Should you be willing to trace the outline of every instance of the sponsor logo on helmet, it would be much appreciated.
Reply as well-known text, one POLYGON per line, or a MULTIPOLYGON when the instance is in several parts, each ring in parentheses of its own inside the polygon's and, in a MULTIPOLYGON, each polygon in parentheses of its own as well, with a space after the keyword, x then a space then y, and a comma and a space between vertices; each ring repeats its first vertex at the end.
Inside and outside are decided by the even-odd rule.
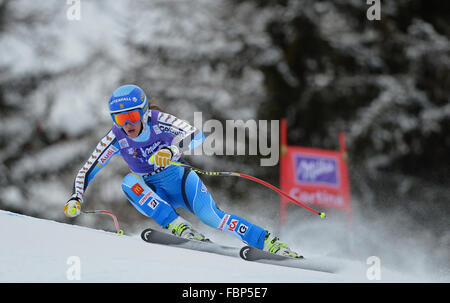
POLYGON ((131 101, 132 99, 129 97, 121 97, 123 98, 118 98, 110 101, 110 105, 112 105, 119 102, 131 101))

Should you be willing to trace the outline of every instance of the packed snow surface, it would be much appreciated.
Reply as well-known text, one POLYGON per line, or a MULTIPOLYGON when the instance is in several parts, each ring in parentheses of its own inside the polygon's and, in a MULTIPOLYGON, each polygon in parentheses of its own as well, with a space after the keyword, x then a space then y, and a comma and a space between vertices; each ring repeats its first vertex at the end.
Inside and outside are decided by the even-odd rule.
POLYGON ((153 282, 176 283, 236 283, 263 282, 274 283, 325 282, 415 282, 416 278, 383 269, 381 279, 377 281, 367 279, 368 265, 364 262, 330 258, 323 258, 328 262, 335 262, 341 266, 341 270, 335 274, 277 266, 245 261, 238 258, 148 243, 141 240, 139 235, 126 235, 120 236, 115 233, 25 216, 5 211, 0 211, 0 227, 2 231, 0 238, 0 282, 153 282))

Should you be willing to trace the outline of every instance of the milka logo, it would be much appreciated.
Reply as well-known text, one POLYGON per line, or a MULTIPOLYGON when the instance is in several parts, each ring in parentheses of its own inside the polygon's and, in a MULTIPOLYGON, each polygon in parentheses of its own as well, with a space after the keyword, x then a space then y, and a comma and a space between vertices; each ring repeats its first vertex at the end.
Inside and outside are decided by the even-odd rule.
POLYGON ((331 158, 315 157, 312 156, 310 157, 299 155, 295 157, 296 177, 297 182, 317 183, 322 183, 332 185, 338 185, 337 168, 337 164, 336 160, 331 158))
POLYGON ((334 171, 334 165, 328 162, 321 160, 317 161, 319 162, 313 161, 300 161, 299 167, 301 176, 301 178, 306 179, 313 180, 317 179, 318 176, 325 174, 330 173, 334 171))
POLYGON ((141 153, 144 158, 149 158, 159 146, 160 144, 161 146, 161 141, 157 141, 150 146, 145 148, 146 149, 140 148, 141 153))

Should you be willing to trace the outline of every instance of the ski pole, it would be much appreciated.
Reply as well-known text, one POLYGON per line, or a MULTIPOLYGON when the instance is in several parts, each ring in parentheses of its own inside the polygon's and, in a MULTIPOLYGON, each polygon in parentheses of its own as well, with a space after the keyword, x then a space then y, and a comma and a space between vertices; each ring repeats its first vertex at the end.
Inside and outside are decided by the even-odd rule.
POLYGON ((325 213, 317 211, 307 206, 276 187, 258 178, 241 173, 235 172, 223 172, 207 171, 193 167, 187 164, 182 163, 173 161, 170 161, 170 164, 178 166, 184 167, 191 170, 201 174, 213 176, 236 176, 245 178, 254 181, 263 185, 275 191, 302 207, 318 215, 323 219, 326 217, 325 213))
POLYGON ((82 213, 87 214, 106 214, 112 217, 115 225, 116 231, 118 235, 123 235, 123 230, 120 229, 119 224, 117 218, 112 212, 104 210, 89 210, 85 211, 82 211, 82 213))

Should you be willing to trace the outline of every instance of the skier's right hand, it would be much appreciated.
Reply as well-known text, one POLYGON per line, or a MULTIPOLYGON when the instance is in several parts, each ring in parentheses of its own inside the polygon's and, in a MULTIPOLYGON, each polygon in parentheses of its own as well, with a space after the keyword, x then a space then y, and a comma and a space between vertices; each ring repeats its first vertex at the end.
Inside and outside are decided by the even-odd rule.
POLYGON ((64 212, 67 217, 71 217, 72 218, 78 216, 81 212, 81 204, 82 200, 79 196, 73 195, 66 203, 64 207, 64 212))

